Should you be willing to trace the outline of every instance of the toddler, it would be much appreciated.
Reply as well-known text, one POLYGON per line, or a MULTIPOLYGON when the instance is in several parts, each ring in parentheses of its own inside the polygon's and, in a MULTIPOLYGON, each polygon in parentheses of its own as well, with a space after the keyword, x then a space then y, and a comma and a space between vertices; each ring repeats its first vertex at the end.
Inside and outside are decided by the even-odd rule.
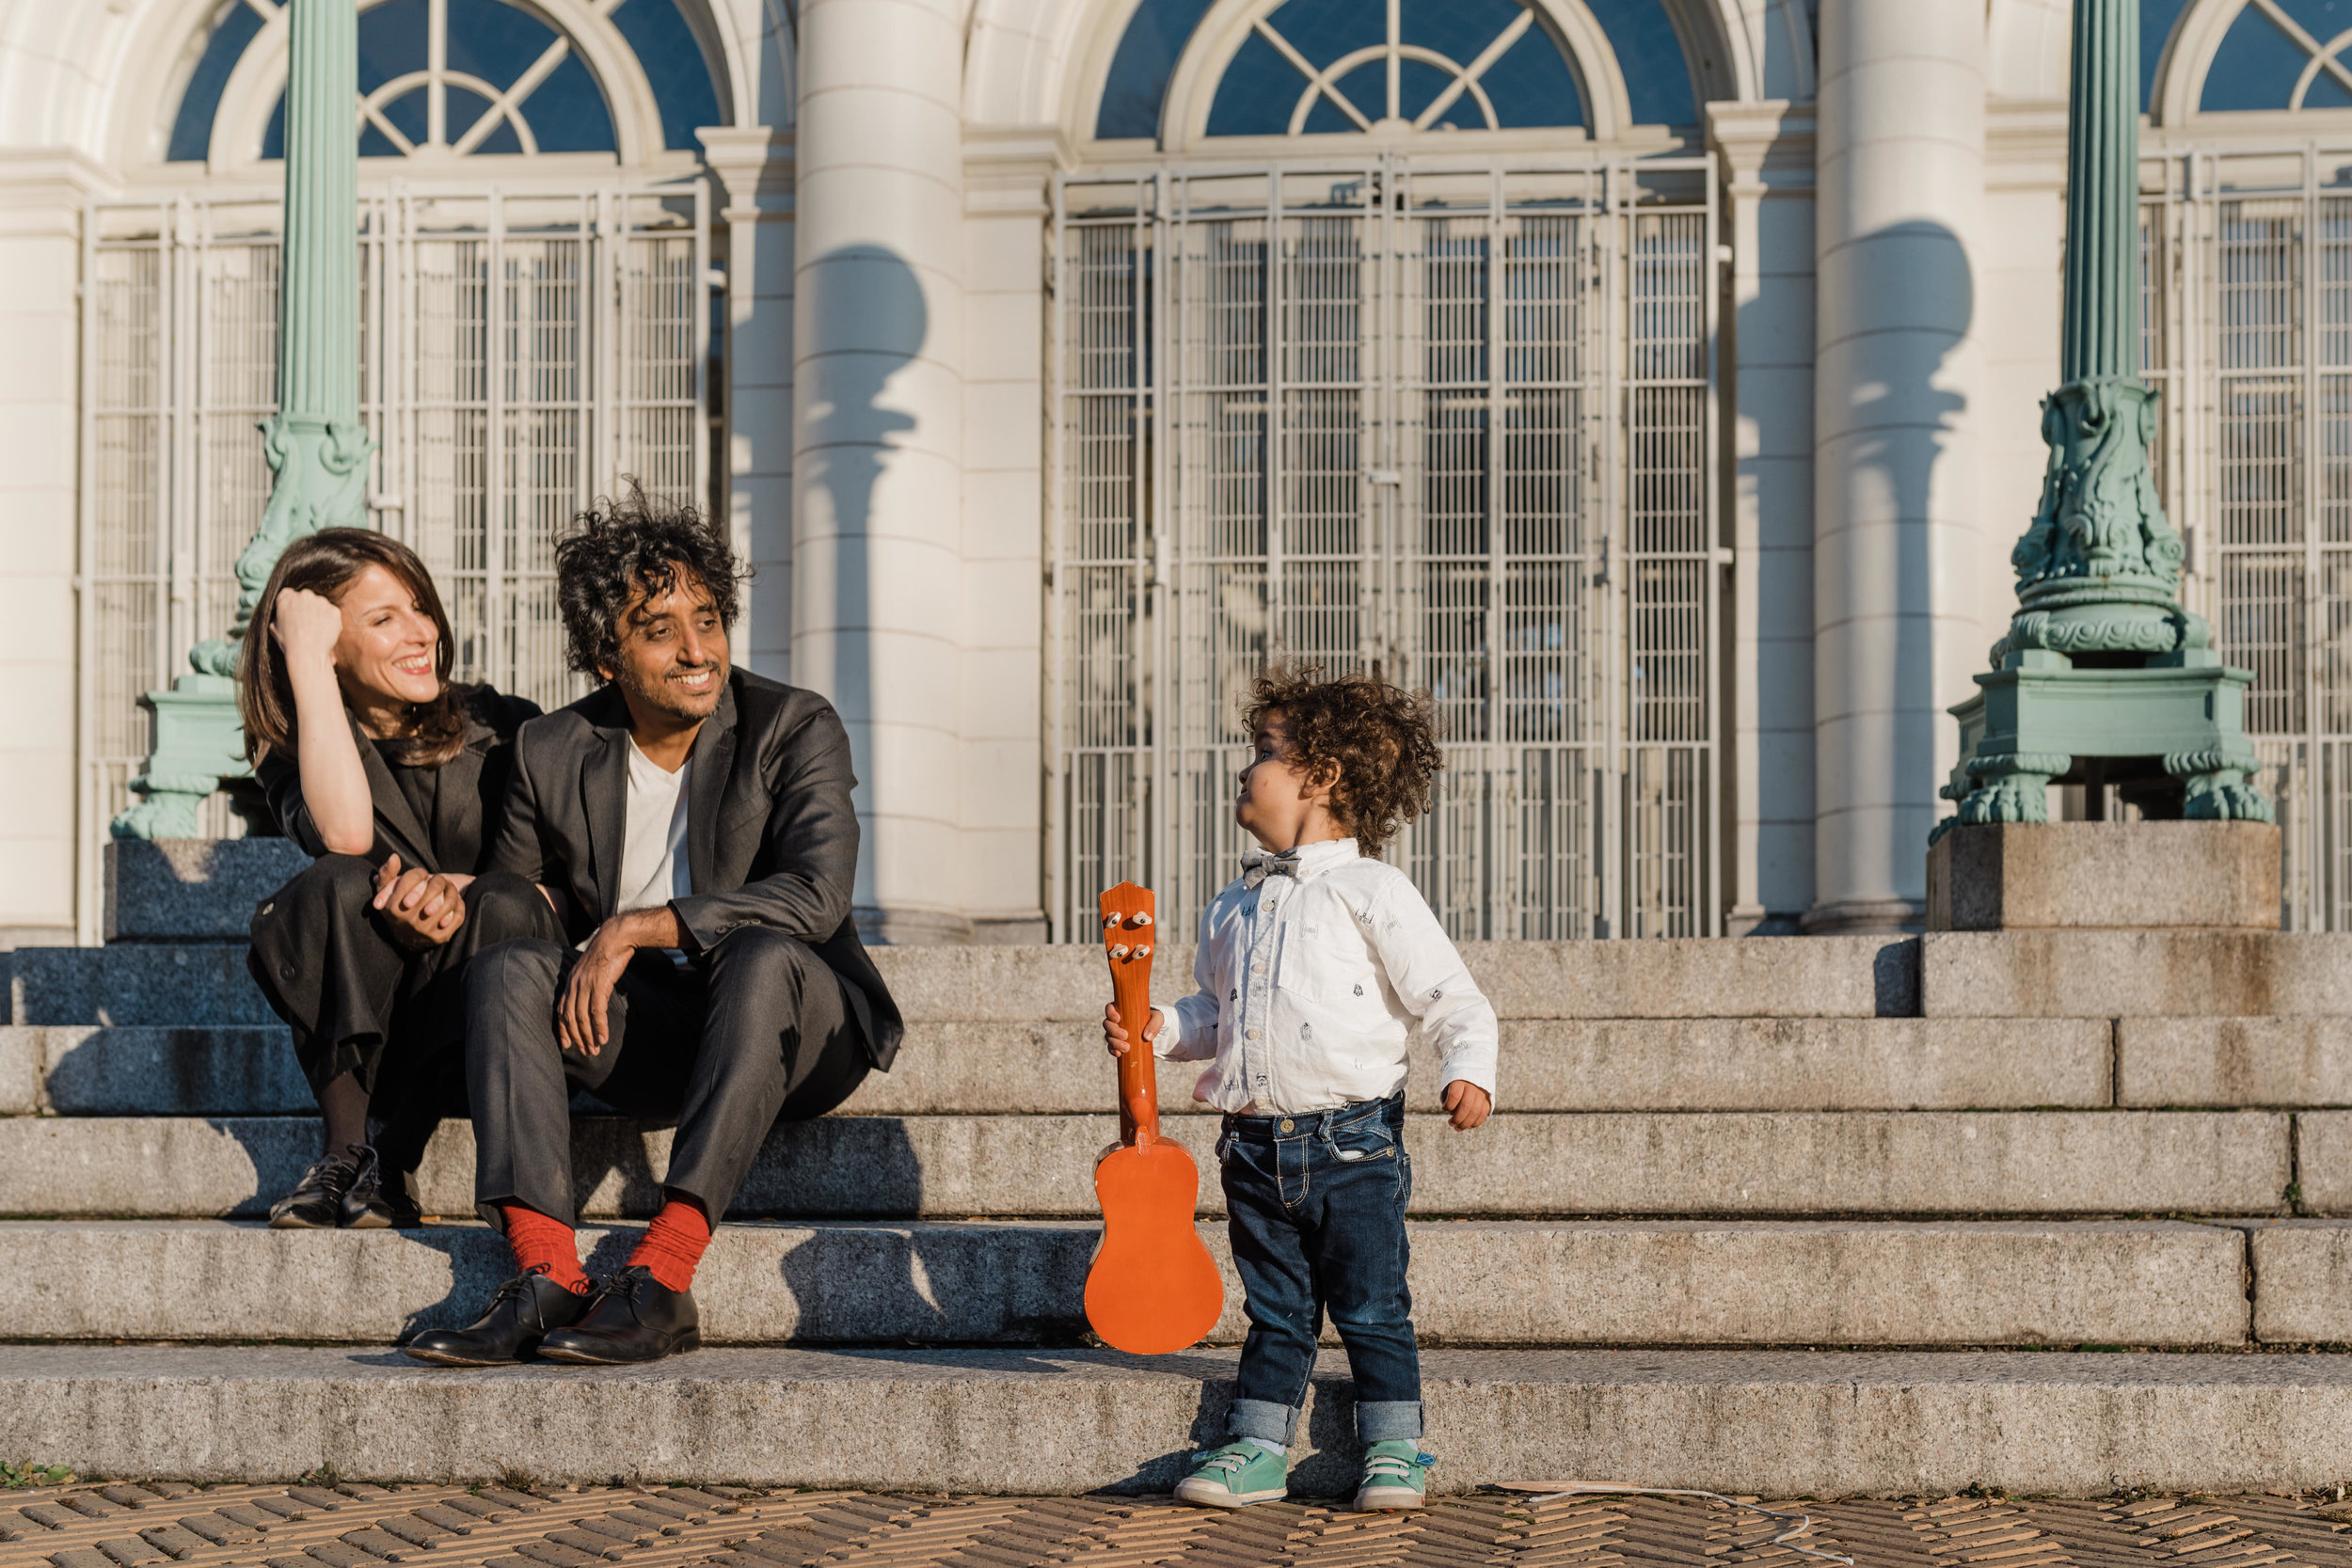
MULTIPOLYGON (((1216 1152, 1249 1327, 1240 1361, 1227 1444, 1196 1454, 1175 1496, 1197 1505, 1234 1508, 1285 1497, 1289 1457, 1327 1310, 1348 1354, 1364 1462, 1355 1507, 1366 1511, 1422 1507, 1433 1456, 1422 1450, 1422 1405, 1407 1280, 1410 1164, 1402 1141, 1408 1043, 1417 1032, 1432 1043, 1441 1063, 1442 1103, 1455 1131, 1477 1128, 1490 1113, 1498 1054, 1497 1019, 1433 913, 1404 873, 1374 857, 1407 821, 1426 811, 1441 761, 1427 694, 1410 694, 1372 675, 1277 669, 1257 678, 1247 713, 1254 758, 1240 775, 1235 818, 1262 846, 1202 914, 1195 969, 1199 990, 1142 1022, 1142 1037, 1162 1058, 1212 1061, 1194 1095, 1225 1113, 1216 1152)), ((1130 1050, 1130 1035, 1114 1006, 1105 1012, 1105 1038, 1114 1055, 1130 1050)))

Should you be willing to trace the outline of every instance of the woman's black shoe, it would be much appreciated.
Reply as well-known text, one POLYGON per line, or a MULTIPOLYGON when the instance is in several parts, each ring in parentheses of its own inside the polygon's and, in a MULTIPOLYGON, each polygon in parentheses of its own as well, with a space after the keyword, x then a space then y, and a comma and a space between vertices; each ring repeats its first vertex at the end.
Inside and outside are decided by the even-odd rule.
POLYGON ((660 1284, 644 1265, 629 1265, 603 1280, 585 1316, 577 1325, 548 1333, 539 1348, 542 1358, 580 1364, 606 1365, 648 1362, 699 1347, 698 1309, 690 1291, 675 1291, 660 1284))
POLYGON ((273 1228, 337 1228, 344 1224, 344 1200, 359 1167, 345 1156, 329 1156, 309 1167, 294 1190, 271 1206, 269 1226, 273 1228))
POLYGON ((411 1192, 407 1172, 384 1170, 374 1148, 365 1145, 357 1147, 357 1165, 341 1203, 341 1224, 347 1228, 412 1228, 422 1225, 421 1207, 411 1192))
POLYGON ((546 1336, 578 1322, 587 1313, 591 1299, 548 1279, 543 1265, 500 1285, 483 1317, 468 1328, 434 1330, 421 1335, 403 1348, 410 1357, 440 1366, 481 1367, 515 1364, 542 1343, 546 1336))

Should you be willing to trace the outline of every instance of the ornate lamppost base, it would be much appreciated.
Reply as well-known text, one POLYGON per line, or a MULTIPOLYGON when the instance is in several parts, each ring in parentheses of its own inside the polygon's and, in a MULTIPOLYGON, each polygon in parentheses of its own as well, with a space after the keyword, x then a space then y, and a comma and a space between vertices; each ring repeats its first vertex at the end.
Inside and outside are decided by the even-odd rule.
POLYGON ((2242 696, 2254 678, 2249 671, 2227 667, 2211 648, 2185 648, 2133 667, 2079 667, 2071 656, 2041 647, 2007 651, 2001 669, 1974 676, 1980 693, 1949 710, 1961 721, 1961 759, 1940 795, 1959 803, 1958 814, 1938 824, 1931 844, 1957 826, 2048 821, 2045 786, 2052 783, 2110 784, 2147 818, 2271 822, 2271 801, 2250 781, 2262 765, 2244 735, 2242 696))
POLYGON ((224 781, 244 778, 248 772, 233 680, 221 675, 196 673, 179 677, 170 689, 148 693, 141 703, 154 714, 154 746, 144 773, 131 781, 131 787, 146 797, 112 820, 109 831, 117 839, 188 839, 199 835, 198 808, 224 781))

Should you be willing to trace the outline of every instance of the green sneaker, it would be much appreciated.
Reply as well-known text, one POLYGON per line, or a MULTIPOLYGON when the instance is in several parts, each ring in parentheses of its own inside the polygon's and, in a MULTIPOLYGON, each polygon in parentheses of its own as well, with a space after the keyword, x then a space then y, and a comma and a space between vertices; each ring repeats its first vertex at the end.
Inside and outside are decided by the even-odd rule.
POLYGON ((1194 1454, 1191 1472, 1173 1489, 1176 1499, 1200 1506, 1232 1509, 1283 1498, 1287 1493, 1288 1457, 1248 1441, 1236 1440, 1216 1449, 1194 1454))
POLYGON ((1362 1478, 1353 1505, 1358 1512, 1372 1512, 1423 1508, 1428 1473, 1436 1462, 1433 1456, 1421 1450, 1419 1440, 1385 1440, 1369 1445, 1364 1457, 1362 1478))

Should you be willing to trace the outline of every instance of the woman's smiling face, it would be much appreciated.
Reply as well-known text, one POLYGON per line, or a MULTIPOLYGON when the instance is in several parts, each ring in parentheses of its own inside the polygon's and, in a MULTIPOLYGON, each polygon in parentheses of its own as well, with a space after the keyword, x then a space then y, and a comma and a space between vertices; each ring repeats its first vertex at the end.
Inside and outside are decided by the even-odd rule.
POLYGON ((380 564, 369 564, 347 583, 337 600, 343 626, 335 647, 336 668, 348 700, 355 708, 433 702, 441 692, 441 680, 437 669, 437 627, 400 578, 380 564))

